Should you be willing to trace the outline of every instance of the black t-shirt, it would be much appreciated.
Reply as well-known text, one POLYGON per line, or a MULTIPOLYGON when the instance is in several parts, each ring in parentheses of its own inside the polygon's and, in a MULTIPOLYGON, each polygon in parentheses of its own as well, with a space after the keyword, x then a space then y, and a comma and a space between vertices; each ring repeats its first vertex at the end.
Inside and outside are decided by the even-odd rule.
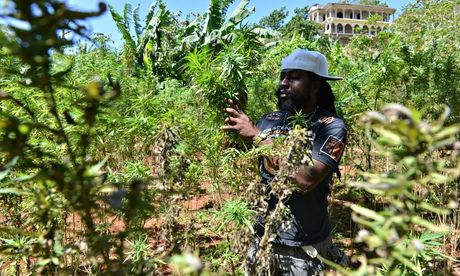
MULTIPOLYGON (((331 233, 331 227, 327 210, 327 196, 329 192, 329 183, 332 176, 328 176, 314 189, 307 193, 301 193, 293 192, 286 202, 291 212, 281 226, 276 230, 277 234, 273 242, 293 246, 300 246, 312 244, 322 241, 331 233)), ((333 172, 339 172, 338 165, 343 152, 346 141, 346 126, 342 120, 324 109, 318 107, 311 117, 310 127, 313 137, 312 158, 329 166, 333 172)), ((275 137, 285 135, 289 135, 290 127, 287 113, 283 112, 273 112, 265 115, 258 121, 257 126, 262 134, 268 137, 275 137)), ((261 157, 259 161, 259 169, 262 183, 269 185, 274 176, 274 171, 270 166, 269 158, 261 157)), ((258 235, 263 235, 264 220, 262 216, 258 216, 255 228, 258 235)), ((273 209, 277 202, 276 197, 271 194, 268 203, 269 209, 273 209)))

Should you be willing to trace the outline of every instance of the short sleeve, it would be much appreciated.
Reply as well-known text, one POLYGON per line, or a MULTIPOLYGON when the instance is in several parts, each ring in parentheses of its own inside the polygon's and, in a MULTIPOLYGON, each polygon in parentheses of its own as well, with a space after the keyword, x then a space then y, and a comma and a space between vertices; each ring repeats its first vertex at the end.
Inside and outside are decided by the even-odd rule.
POLYGON ((325 164, 329 167, 335 172, 339 170, 338 166, 344 150, 346 142, 347 136, 347 131, 343 121, 337 119, 334 123, 320 126, 314 136, 313 145, 313 150, 312 155, 313 159, 321 162, 325 164))

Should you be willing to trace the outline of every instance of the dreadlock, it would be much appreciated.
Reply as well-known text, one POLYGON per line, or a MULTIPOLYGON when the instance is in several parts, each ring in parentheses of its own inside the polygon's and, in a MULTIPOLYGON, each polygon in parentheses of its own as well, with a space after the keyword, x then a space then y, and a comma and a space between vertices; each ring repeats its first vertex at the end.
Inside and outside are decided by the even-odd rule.
POLYGON ((335 115, 337 115, 336 109, 335 106, 335 97, 329 84, 325 79, 321 79, 322 82, 320 88, 318 92, 318 106, 319 106, 325 109, 335 115))
MULTIPOLYGON (((337 116, 337 114, 335 106, 335 97, 332 91, 332 89, 330 85, 326 80, 321 78, 321 85, 318 92, 318 96, 317 105, 330 112, 335 116, 337 116)), ((329 195, 331 192, 331 187, 333 184, 333 178, 331 177, 329 181, 328 190, 329 195)), ((337 171, 336 173, 339 180, 341 179, 341 175, 340 171, 337 171)))

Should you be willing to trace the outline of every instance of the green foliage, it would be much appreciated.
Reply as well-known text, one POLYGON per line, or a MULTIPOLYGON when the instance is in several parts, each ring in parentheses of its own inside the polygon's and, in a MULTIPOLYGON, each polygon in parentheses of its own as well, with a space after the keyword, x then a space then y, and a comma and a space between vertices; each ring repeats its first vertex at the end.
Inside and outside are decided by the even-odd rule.
MULTIPOLYGON (((130 51, 134 52, 136 48, 136 44, 130 33, 131 13, 131 5, 127 3, 128 4, 125 4, 123 16, 119 14, 114 10, 113 6, 109 5, 109 7, 112 17, 116 23, 116 25, 119 30, 120 31, 125 42, 126 51, 130 51)), ((137 25, 139 23, 137 22, 133 22, 137 25)), ((138 20, 137 16, 136 19, 138 20)))
POLYGON ((272 11, 269 15, 261 18, 258 23, 259 26, 271 28, 273 30, 278 30, 280 29, 289 13, 286 9, 285 5, 279 9, 276 9, 272 11))
POLYGON ((416 4, 408 5, 404 10, 403 16, 397 20, 396 29, 402 33, 413 33, 418 35, 403 36, 404 46, 402 54, 404 61, 411 65, 408 70, 410 80, 408 80, 407 94, 413 99, 416 105, 428 105, 429 102, 437 102, 448 105, 452 108, 453 120, 458 121, 458 101, 459 83, 458 75, 460 55, 457 50, 460 43, 458 36, 453 35, 450 30, 453 30, 459 27, 458 13, 454 10, 458 8, 458 2, 453 0, 445 1, 421 1, 416 4), (446 16, 435 16, 435 14, 442 14, 446 16), (423 96, 418 91, 424 91, 423 96))
MULTIPOLYGON (((216 123, 221 124, 223 115, 221 110, 225 106, 226 100, 231 99, 243 110, 247 107, 248 93, 247 82, 259 62, 261 52, 263 48, 261 41, 261 33, 256 32, 254 28, 245 26, 238 27, 244 19, 246 19, 255 9, 246 7, 250 1, 242 1, 239 5, 226 21, 224 17, 222 17, 219 24, 213 24, 216 28, 212 30, 206 29, 207 32, 197 33, 192 37, 196 43, 202 40, 202 44, 196 44, 195 49, 185 56, 186 65, 185 63, 186 72, 190 77, 191 83, 197 91, 197 94, 216 123)), ((218 21, 210 12, 215 9, 210 7, 205 22, 209 22, 210 18, 214 18, 213 21, 218 21)), ((224 15, 221 11, 219 14, 224 15)))
POLYGON ((225 99, 233 99, 243 108, 246 106, 247 96, 246 80, 250 71, 249 68, 254 57, 251 57, 251 52, 243 48, 246 46, 240 44, 238 48, 233 47, 236 45, 232 44, 228 46, 225 46, 217 56, 211 57, 211 50, 205 49, 200 52, 196 51, 188 55, 186 58, 188 62, 188 70, 192 76, 193 80, 200 92, 204 94, 203 98, 208 100, 211 108, 215 110, 220 110, 224 105, 225 99))
MULTIPOLYGON (((2 99, 14 104, 14 109, 6 109, 2 105, 0 137, 1 141, 0 154, 2 161, 8 164, 4 170, 10 173, 2 179, 3 201, 18 204, 9 215, 15 219, 26 213, 27 219, 2 228, 2 244, 10 245, 21 250, 20 259, 28 264, 28 268, 32 273, 52 274, 66 268, 66 259, 82 253, 89 257, 89 265, 96 266, 102 264, 114 271, 124 271, 127 265, 109 258, 110 252, 115 251, 122 257, 124 239, 136 220, 135 209, 146 208, 142 199, 142 183, 137 179, 132 181, 126 191, 118 190, 115 184, 106 182, 102 169, 106 161, 92 155, 99 115, 121 94, 120 84, 109 77, 107 84, 95 79, 82 87, 80 92, 66 79, 75 64, 71 56, 51 55, 51 50, 60 51, 65 44, 69 46, 75 43, 58 35, 60 31, 77 30, 76 35, 84 35, 84 28, 76 21, 101 14, 105 9, 105 5, 100 4, 100 12, 86 13, 69 10, 66 5, 53 1, 44 1, 37 3, 24 3, 15 0, 12 4, 11 20, 17 20, 34 27, 30 30, 9 26, 8 30, 2 33, 2 38, 6 38, 8 33, 12 38, 1 50, 16 55, 22 71, 11 71, 2 67, 2 78, 12 77, 17 83, 10 82, 2 86, 10 92, 1 92, 2 99), (105 200, 115 209, 122 207, 122 212, 127 231, 112 235, 108 234, 97 224, 109 213, 115 212, 99 208, 105 200), (68 213, 77 214, 86 230, 80 238, 85 247, 77 247, 73 241, 69 243, 63 239, 68 213), (26 90, 32 97, 19 92, 21 87, 27 86, 26 90), (127 200, 122 203, 124 194, 127 200), (32 101, 30 105, 24 99, 32 101)), ((7 249, 2 255, 10 259, 7 249)), ((16 267, 16 273, 22 272, 16 267)))
POLYGON ((366 229, 359 232, 356 241, 365 243, 369 252, 368 258, 360 257, 361 267, 357 269, 356 275, 361 275, 362 271, 373 274, 400 274, 414 273, 422 276, 422 271, 428 269, 428 262, 441 255, 437 254, 436 246, 442 245, 436 241, 445 235, 448 230, 447 226, 439 226, 426 219, 427 214, 450 214, 449 209, 436 207, 427 201, 425 197, 415 191, 422 189, 436 189, 440 185, 448 185, 450 181, 455 180, 460 174, 460 162, 458 152, 454 152, 450 161, 436 158, 436 152, 455 142, 455 135, 460 132, 460 125, 443 126, 448 116, 448 111, 436 121, 431 124, 423 120, 418 112, 409 110, 399 105, 393 104, 385 107, 381 113, 373 112, 368 112, 364 118, 370 130, 374 131, 376 135, 368 137, 376 147, 379 153, 389 158, 394 164, 394 170, 383 172, 363 172, 364 182, 354 182, 353 186, 365 189, 369 192, 383 197, 384 201, 383 211, 376 211, 357 205, 351 205, 354 221, 366 229))
MULTIPOLYGON (((233 99, 254 121, 265 113, 277 109, 273 91, 277 88, 281 59, 297 48, 316 50, 326 54, 331 74, 343 76, 344 81, 332 82, 338 111, 348 124, 349 139, 343 162, 352 170, 362 169, 368 172, 357 176, 344 174, 344 178, 363 188, 351 190, 361 205, 353 205, 354 219, 364 228, 356 238, 363 246, 359 274, 436 273, 439 267, 451 268, 458 236, 458 208, 448 212, 439 206, 455 206, 459 196, 451 193, 456 187, 457 156, 447 148, 456 138, 459 109, 459 46, 457 1, 419 1, 406 7, 402 16, 386 31, 371 39, 366 35, 354 37, 347 46, 319 34, 319 27, 306 19, 308 7, 297 9, 289 22, 283 23, 285 9, 275 10, 265 23, 280 32, 244 24, 254 9, 244 0, 232 11, 227 10, 234 1, 210 1, 207 12, 182 19, 169 11, 163 1, 154 1, 147 15, 141 20, 138 8, 126 4, 120 13, 108 7, 125 43, 121 52, 109 46, 110 38, 96 33, 90 42, 77 44, 61 35, 62 31, 88 36, 78 20, 101 13, 70 12, 61 2, 49 0, 30 3, 9 0, 11 16, 31 25, 29 30, 19 26, 0 26, 0 205, 2 224, 0 228, 1 266, 10 274, 111 274, 168 273, 167 262, 179 273, 201 274, 242 273, 242 264, 250 238, 253 209, 263 207, 266 194, 257 183, 257 157, 270 154, 304 156, 299 148, 287 148, 283 138, 272 147, 253 147, 221 132, 225 99, 233 99), (383 113, 368 113, 370 128, 364 129, 358 118, 367 110, 377 110, 393 100, 415 108, 417 112, 393 105, 383 113), (452 114, 430 124, 443 111, 442 103, 451 106, 452 114), (446 234, 432 221, 442 221, 454 230, 446 234), (26 12, 34 4, 33 14, 26 12), (376 149, 386 154, 377 156, 376 149)), ((293 188, 280 173, 274 190, 280 197, 288 196, 293 188)), ((281 205, 273 214, 271 224, 287 213, 281 205)), ((345 239, 349 233, 338 226, 336 237, 345 239)), ((297 142, 305 143, 301 130, 296 128, 297 142)), ((295 115, 296 124, 304 127, 304 118, 295 115)), ((306 159, 293 159, 294 165, 306 159)))
POLYGON ((127 242, 131 249, 130 251, 126 253, 126 257, 124 261, 125 262, 129 261, 133 263, 138 271, 130 271, 138 274, 147 273, 153 269, 154 262, 151 258, 152 253, 149 246, 147 237, 145 234, 141 234, 138 238, 133 241, 127 241, 127 242))
POLYGON ((381 6, 388 7, 388 4, 386 2, 378 0, 356 0, 358 1, 353 1, 356 2, 358 4, 362 5, 366 5, 381 6))
POLYGON ((374 24, 378 22, 376 21, 382 21, 383 19, 383 17, 381 15, 377 14, 371 14, 368 18, 367 20, 369 25, 373 25, 374 24))
POLYGON ((192 50, 196 48, 201 49, 210 47, 217 52, 221 51, 220 43, 231 43, 234 39, 234 33, 242 23, 250 14, 254 12, 254 7, 247 7, 249 3, 249 0, 242 0, 228 18, 226 18, 228 6, 234 1, 211 1, 207 13, 205 13, 203 17, 198 17, 189 25, 194 27, 192 33, 186 37, 184 39, 189 49, 192 50))
POLYGON ((272 13, 265 17, 261 18, 257 24, 259 26, 272 29, 272 30, 279 31, 281 35, 287 37, 291 37, 295 35, 299 35, 304 38, 308 40, 312 40, 315 36, 319 36, 321 28, 320 25, 308 19, 309 6, 294 9, 294 14, 286 24, 284 21, 288 16, 289 12, 283 7, 279 9, 275 9, 272 13))
POLYGON ((294 14, 290 20, 281 28, 281 32, 286 36, 291 36, 294 34, 298 34, 308 40, 310 40, 314 37, 320 34, 321 27, 317 23, 313 22, 308 19, 308 15, 309 7, 307 6, 302 8, 297 8, 294 10, 294 14))
POLYGON ((378 0, 343 0, 339 2, 341 3, 352 4, 366 5, 377 6, 381 6, 388 7, 388 5, 386 2, 378 0))
POLYGON ((220 225, 216 231, 219 231, 228 224, 232 223, 236 225, 237 228, 246 227, 253 233, 254 231, 252 227, 252 222, 254 215, 254 211, 250 210, 248 204, 241 199, 238 200, 226 202, 220 211, 215 215, 222 220, 220 225))
POLYGON ((208 9, 204 23, 203 29, 203 33, 205 33, 210 34, 212 31, 220 29, 223 25, 226 15, 228 7, 234 2, 233 0, 219 1, 215 0, 211 0, 208 9))
POLYGON ((180 60, 183 56, 183 52, 185 45, 184 37, 188 36, 196 26, 192 24, 192 28, 181 28, 176 15, 167 10, 165 3, 161 0, 157 0, 151 5, 142 28, 139 15, 139 8, 138 6, 133 11, 130 4, 126 4, 123 12, 123 16, 116 12, 111 5, 109 6, 112 17, 122 35, 125 42, 124 47, 124 57, 128 68, 133 67, 132 70, 139 68, 143 70, 147 75, 156 76, 162 79, 169 77, 180 78, 179 75, 180 60), (131 34, 132 24, 134 27, 134 34, 131 34))

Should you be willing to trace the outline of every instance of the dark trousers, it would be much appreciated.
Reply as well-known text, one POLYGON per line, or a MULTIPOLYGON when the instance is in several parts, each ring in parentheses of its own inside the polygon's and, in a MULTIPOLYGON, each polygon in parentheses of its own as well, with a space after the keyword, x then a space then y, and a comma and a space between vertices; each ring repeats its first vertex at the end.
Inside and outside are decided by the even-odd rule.
POLYGON ((330 236, 323 241, 306 247, 294 247, 278 244, 272 244, 272 253, 270 256, 270 267, 262 269, 261 273, 257 274, 256 268, 257 266, 256 254, 259 247, 257 239, 250 248, 248 252, 246 267, 246 275, 289 275, 295 276, 300 275, 319 275, 325 268, 324 263, 316 257, 316 254, 331 260, 342 265, 347 265, 348 259, 346 255, 332 243, 332 238, 330 236))

